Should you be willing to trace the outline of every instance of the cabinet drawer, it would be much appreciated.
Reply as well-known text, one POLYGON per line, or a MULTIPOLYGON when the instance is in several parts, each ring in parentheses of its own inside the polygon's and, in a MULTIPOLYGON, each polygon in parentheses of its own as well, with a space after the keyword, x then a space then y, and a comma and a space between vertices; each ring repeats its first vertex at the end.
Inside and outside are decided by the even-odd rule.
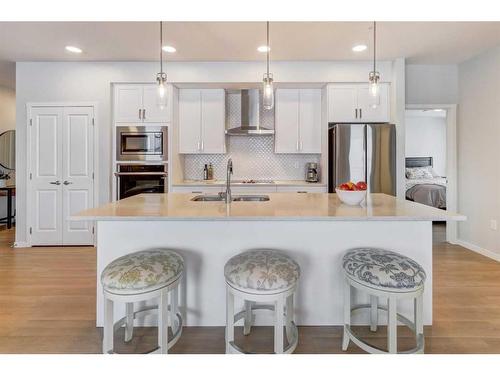
POLYGON ((327 187, 325 186, 278 186, 277 188, 277 192, 282 193, 288 192, 293 193, 293 192, 298 193, 326 193, 327 191, 327 187))
POLYGON ((225 187, 219 186, 173 186, 171 190, 172 192, 177 193, 183 193, 204 194, 216 194, 220 192, 225 190, 225 187))

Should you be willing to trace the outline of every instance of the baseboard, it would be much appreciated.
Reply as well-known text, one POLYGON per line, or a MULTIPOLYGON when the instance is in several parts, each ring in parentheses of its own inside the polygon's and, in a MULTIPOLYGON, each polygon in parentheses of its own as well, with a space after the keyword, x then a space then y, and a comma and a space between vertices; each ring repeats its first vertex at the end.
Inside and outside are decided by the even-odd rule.
POLYGON ((491 251, 478 246, 462 240, 458 239, 457 238, 456 243, 456 244, 475 252, 492 259, 497 261, 500 262, 500 254, 491 251))
POLYGON ((31 247, 28 242, 14 242, 14 248, 22 248, 31 247))

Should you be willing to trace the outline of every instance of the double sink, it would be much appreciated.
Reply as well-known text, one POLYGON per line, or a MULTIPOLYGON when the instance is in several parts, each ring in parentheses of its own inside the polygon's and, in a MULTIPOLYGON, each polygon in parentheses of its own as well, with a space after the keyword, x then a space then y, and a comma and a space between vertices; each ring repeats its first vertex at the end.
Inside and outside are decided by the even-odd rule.
MULTIPOLYGON (((234 195, 231 197, 231 201, 236 202, 246 201, 255 202, 269 201, 270 199, 268 195, 234 195)), ((191 201, 200 202, 221 201, 225 201, 225 196, 222 194, 213 195, 206 194, 202 195, 199 195, 192 198, 191 201)))

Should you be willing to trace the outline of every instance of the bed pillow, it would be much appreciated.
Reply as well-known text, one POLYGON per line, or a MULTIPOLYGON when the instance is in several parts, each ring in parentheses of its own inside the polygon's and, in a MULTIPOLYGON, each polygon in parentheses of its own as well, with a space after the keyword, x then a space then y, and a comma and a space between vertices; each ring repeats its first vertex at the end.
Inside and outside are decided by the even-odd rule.
POLYGON ((409 179, 431 179, 435 177, 432 173, 430 169, 428 169, 432 167, 416 167, 412 168, 406 168, 406 177, 409 179))

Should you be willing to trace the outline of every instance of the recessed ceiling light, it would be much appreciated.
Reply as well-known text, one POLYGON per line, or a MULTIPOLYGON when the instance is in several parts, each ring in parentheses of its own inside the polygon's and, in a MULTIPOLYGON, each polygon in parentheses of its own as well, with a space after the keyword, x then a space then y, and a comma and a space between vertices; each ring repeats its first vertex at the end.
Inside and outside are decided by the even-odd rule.
POLYGON ((174 53, 176 52, 176 48, 172 46, 166 45, 162 47, 163 51, 170 53, 174 53))
POLYGON ((351 49, 355 52, 361 52, 366 50, 367 49, 367 45, 361 44, 360 45, 356 45, 351 49))
POLYGON ((65 49, 70 52, 80 54, 78 53, 82 53, 82 49, 79 48, 74 46, 66 46, 65 49))
POLYGON ((269 51, 271 50, 270 47, 266 46, 267 45, 262 45, 257 48, 258 52, 264 53, 269 51))

